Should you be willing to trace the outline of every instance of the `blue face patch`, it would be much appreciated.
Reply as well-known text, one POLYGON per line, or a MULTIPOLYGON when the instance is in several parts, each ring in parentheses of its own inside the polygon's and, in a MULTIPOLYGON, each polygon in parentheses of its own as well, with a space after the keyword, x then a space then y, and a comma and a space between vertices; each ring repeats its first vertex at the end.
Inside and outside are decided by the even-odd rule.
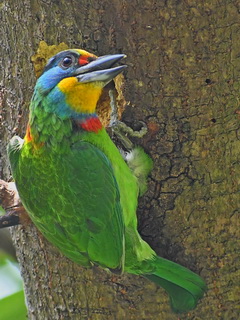
POLYGON ((38 80, 35 87, 39 94, 44 95, 48 94, 50 90, 51 90, 63 79, 70 76, 73 70, 73 68, 71 68, 64 70, 59 66, 55 66, 42 74, 40 78, 38 80))
POLYGON ((54 88, 62 79, 72 76, 73 73, 78 62, 79 54, 76 52, 70 50, 66 50, 55 55, 54 57, 50 58, 47 64, 44 69, 43 73, 38 80, 36 84, 36 90, 37 90, 39 94, 44 95, 48 94, 48 92, 54 88), (63 60, 69 57, 72 58, 72 65, 64 67, 63 60))

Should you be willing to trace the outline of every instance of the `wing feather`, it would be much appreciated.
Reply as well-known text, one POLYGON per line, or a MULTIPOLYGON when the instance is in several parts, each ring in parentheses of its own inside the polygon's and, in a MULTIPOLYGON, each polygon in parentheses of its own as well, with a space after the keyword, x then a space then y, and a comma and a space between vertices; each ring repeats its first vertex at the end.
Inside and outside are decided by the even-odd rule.
POLYGON ((16 155, 14 150, 18 149, 15 142, 11 146, 9 154, 13 173, 22 202, 36 225, 48 240, 58 247, 62 252, 72 260, 84 265, 96 264, 120 271, 124 265, 124 225, 119 190, 111 164, 103 152, 88 142, 81 141, 72 145, 70 152, 61 154, 54 152, 41 153, 41 156, 33 156, 23 147, 20 154, 16 155))

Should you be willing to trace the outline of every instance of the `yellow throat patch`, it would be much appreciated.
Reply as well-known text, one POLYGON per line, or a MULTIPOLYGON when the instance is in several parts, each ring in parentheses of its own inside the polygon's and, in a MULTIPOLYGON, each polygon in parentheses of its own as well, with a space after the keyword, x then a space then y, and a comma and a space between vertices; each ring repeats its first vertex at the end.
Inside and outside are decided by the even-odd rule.
POLYGON ((78 82, 77 77, 70 77, 64 79, 58 84, 58 88, 64 93, 66 97, 66 101, 73 110, 77 112, 88 113, 95 113, 96 105, 98 101, 102 91, 102 84, 97 82, 84 83, 78 82))

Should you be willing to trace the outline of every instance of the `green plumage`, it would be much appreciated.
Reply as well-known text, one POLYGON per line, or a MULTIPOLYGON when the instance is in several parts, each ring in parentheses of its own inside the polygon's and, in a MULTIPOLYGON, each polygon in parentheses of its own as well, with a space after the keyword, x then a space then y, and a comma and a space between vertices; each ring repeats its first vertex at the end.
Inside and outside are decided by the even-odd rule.
MULTIPOLYGON (((22 146, 19 164, 13 172, 22 201, 33 221, 48 240, 61 249, 62 252, 72 260, 85 266, 90 266, 92 261, 104 267, 108 267, 113 269, 122 268, 124 227, 120 202, 119 190, 109 161, 101 151, 88 142, 80 141, 72 144, 67 153, 59 153, 53 151, 36 153, 32 156, 27 144, 22 146), (76 178, 81 175, 81 179, 76 178)), ((10 160, 15 155, 10 152, 10 160)))
MULTIPOLYGON (((147 243, 143 241, 138 233, 136 212, 138 195, 146 190, 146 179, 152 166, 152 160, 139 148, 135 149, 125 162, 119 151, 113 143, 104 128, 90 130, 86 129, 86 119, 90 119, 92 124, 96 123, 96 114, 84 114, 79 107, 78 113, 72 111, 71 104, 67 103, 63 104, 63 94, 59 87, 59 83, 67 76, 61 77, 49 91, 49 82, 45 81, 53 78, 53 71, 58 75, 63 71, 58 69, 64 55, 58 57, 60 62, 51 67, 51 63, 37 83, 30 110, 29 131, 24 141, 18 137, 14 137, 10 142, 8 150, 12 171, 21 199, 33 222, 48 240, 70 259, 84 266, 99 265, 118 273, 123 271, 144 276, 164 288, 169 293, 173 309, 177 312, 187 311, 195 307, 205 290, 205 284, 200 277, 183 267, 157 256, 147 243)), ((78 89, 84 93, 86 78, 90 77, 88 73, 80 78, 79 82, 84 81, 78 89)), ((107 69, 105 73, 110 79, 114 76, 109 74, 111 69, 107 69)), ((95 82, 91 81, 92 90, 95 91, 95 82)), ((67 51, 68 56, 75 51, 67 51)), ((71 70, 67 77, 73 76, 71 70)), ((97 60, 88 64, 96 64, 97 60)), ((92 77, 96 78, 96 71, 92 77)), ((80 68, 78 63, 75 69, 80 68)))

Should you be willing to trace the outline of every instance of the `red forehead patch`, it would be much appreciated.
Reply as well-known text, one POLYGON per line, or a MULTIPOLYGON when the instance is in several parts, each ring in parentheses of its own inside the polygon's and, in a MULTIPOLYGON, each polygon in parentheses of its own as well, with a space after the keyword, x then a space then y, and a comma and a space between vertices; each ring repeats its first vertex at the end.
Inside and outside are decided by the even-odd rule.
POLYGON ((89 59, 88 61, 89 57, 90 56, 83 56, 81 55, 78 61, 80 65, 85 65, 89 63, 89 59))

